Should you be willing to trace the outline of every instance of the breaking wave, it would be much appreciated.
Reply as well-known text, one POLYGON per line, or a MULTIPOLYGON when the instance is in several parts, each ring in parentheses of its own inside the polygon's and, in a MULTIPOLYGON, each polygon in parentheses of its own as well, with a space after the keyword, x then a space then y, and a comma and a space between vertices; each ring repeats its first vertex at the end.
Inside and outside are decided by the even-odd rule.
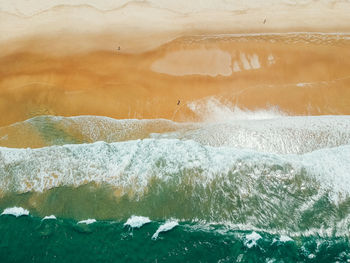
POLYGON ((8 206, 18 204, 35 209, 37 213, 63 215, 70 217, 117 218, 124 218, 136 213, 141 213, 152 218, 182 218, 190 220, 228 221, 237 224, 246 224, 267 229, 287 229, 296 231, 314 228, 328 228, 337 227, 346 232, 350 219, 346 216, 349 212, 350 206, 349 190, 350 186, 350 145, 316 151, 301 155, 282 155, 225 147, 216 147, 204 146, 191 140, 183 141, 176 139, 145 139, 132 141, 113 143, 100 142, 89 144, 54 146, 37 149, 18 149, 0 148, 0 173, 2 177, 0 188, 3 196, 2 203, 8 206), (87 201, 92 198, 95 204, 92 208, 87 201), (323 221, 315 220, 321 216, 323 221))
MULTIPOLYGON (((15 148, 35 148, 56 145, 91 143, 99 141, 104 141, 108 143, 149 138, 158 139, 164 138, 186 140, 193 140, 203 145, 218 147, 224 146, 242 149, 250 149, 262 152, 285 154, 293 153, 300 154, 309 152, 324 148, 336 147, 350 143, 350 116, 287 116, 272 112, 261 111, 251 112, 236 108, 227 112, 231 117, 224 118, 220 121, 216 118, 215 122, 193 123, 177 123, 166 119, 143 120, 130 119, 122 120, 96 116, 58 117, 52 116, 43 116, 37 117, 5 127, 0 128, 0 146, 15 148)), ((225 108, 220 107, 220 111, 225 111, 225 108)))

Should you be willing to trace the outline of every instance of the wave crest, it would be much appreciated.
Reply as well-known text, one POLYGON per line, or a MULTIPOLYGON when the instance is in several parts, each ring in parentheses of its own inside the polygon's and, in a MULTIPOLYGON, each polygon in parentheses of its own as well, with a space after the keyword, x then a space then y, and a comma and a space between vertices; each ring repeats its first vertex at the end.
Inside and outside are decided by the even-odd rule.
POLYGON ((137 213, 158 218, 171 218, 199 219, 249 224, 264 228, 284 228, 296 230, 322 226, 329 227, 336 222, 342 222, 346 227, 349 221, 343 217, 349 213, 350 165, 350 145, 331 149, 325 149, 302 155, 285 155, 269 154, 224 147, 214 147, 204 146, 192 141, 146 139, 142 140, 114 143, 99 142, 92 144, 55 146, 38 149, 16 149, 0 148, 0 173, 2 177, 0 188, 5 197, 3 202, 10 204, 21 198, 46 214, 53 213, 66 215, 71 213, 88 216, 124 217, 137 213), (100 200, 103 204, 100 209, 85 206, 91 198, 100 200), (90 183, 95 183, 97 191, 89 188, 76 189, 90 183), (32 192, 28 196, 16 197, 16 193, 32 192), (60 191, 65 198, 58 198, 60 191), (66 187, 73 187, 72 192, 66 187), (57 211, 60 206, 63 211, 57 211), (318 221, 315 217, 323 219, 318 221))

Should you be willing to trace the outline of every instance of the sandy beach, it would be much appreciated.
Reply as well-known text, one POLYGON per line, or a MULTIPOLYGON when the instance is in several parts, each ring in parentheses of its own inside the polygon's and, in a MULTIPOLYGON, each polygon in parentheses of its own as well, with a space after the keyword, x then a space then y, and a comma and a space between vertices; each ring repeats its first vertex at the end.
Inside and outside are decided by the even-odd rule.
POLYGON ((61 115, 65 116, 84 115, 99 115, 117 118, 165 118, 180 121, 198 120, 198 116, 188 107, 187 103, 205 101, 209 96, 214 96, 224 104, 252 110, 277 106, 283 111, 294 115, 349 114, 349 104, 350 62, 345 58, 350 56, 348 35, 279 34, 258 36, 185 37, 177 39, 151 51, 137 54, 124 54, 117 51, 97 51, 59 56, 48 53, 18 52, 3 57, 0 62, 0 107, 1 117, 0 125, 6 125, 40 115, 61 115))
POLYGON ((110 6, 103 2, 89 5, 81 5, 78 0, 70 5, 38 2, 29 6, 19 0, 1 5, 0 46, 2 51, 0 55, 0 127, 39 115, 101 115, 116 118, 165 118, 178 121, 190 121, 201 119, 188 105, 193 102, 203 104, 207 98, 214 96, 223 104, 252 110, 276 106, 282 111, 292 115, 349 114, 349 91, 350 75, 349 48, 350 41, 348 12, 350 4, 345 2, 330 3, 321 1, 293 3, 272 1, 258 9, 245 5, 221 3, 216 5, 187 5, 181 2, 172 5, 165 2, 117 2, 110 6))

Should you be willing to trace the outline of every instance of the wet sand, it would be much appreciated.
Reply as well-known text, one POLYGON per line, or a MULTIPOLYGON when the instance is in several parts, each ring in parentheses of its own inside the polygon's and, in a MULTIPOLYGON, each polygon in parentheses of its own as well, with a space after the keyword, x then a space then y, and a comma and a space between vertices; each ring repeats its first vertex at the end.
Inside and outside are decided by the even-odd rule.
POLYGON ((116 118, 165 118, 178 121, 187 121, 198 120, 198 116, 187 107, 187 103, 214 96, 226 104, 233 105, 252 110, 273 106, 277 106, 283 111, 291 115, 350 114, 350 48, 350 39, 348 35, 306 34, 265 34, 246 36, 202 36, 178 38, 151 51, 135 54, 127 54, 117 51, 97 51, 56 56, 55 53, 22 51, 3 56, 0 62, 0 126, 6 125, 40 115, 60 115, 64 116, 87 115, 98 115, 116 118))

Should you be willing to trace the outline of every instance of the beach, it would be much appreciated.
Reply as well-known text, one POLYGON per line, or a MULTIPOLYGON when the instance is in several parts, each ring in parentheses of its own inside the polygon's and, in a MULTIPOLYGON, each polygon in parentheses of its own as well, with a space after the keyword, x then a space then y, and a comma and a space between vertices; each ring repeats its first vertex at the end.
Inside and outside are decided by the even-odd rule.
POLYGON ((54 0, 0 0, 0 236, 0 262, 11 262, 138 262, 349 262, 350 188, 350 7, 350 1, 307 0, 231 1, 174 1, 156 0, 140 1, 54 0))

